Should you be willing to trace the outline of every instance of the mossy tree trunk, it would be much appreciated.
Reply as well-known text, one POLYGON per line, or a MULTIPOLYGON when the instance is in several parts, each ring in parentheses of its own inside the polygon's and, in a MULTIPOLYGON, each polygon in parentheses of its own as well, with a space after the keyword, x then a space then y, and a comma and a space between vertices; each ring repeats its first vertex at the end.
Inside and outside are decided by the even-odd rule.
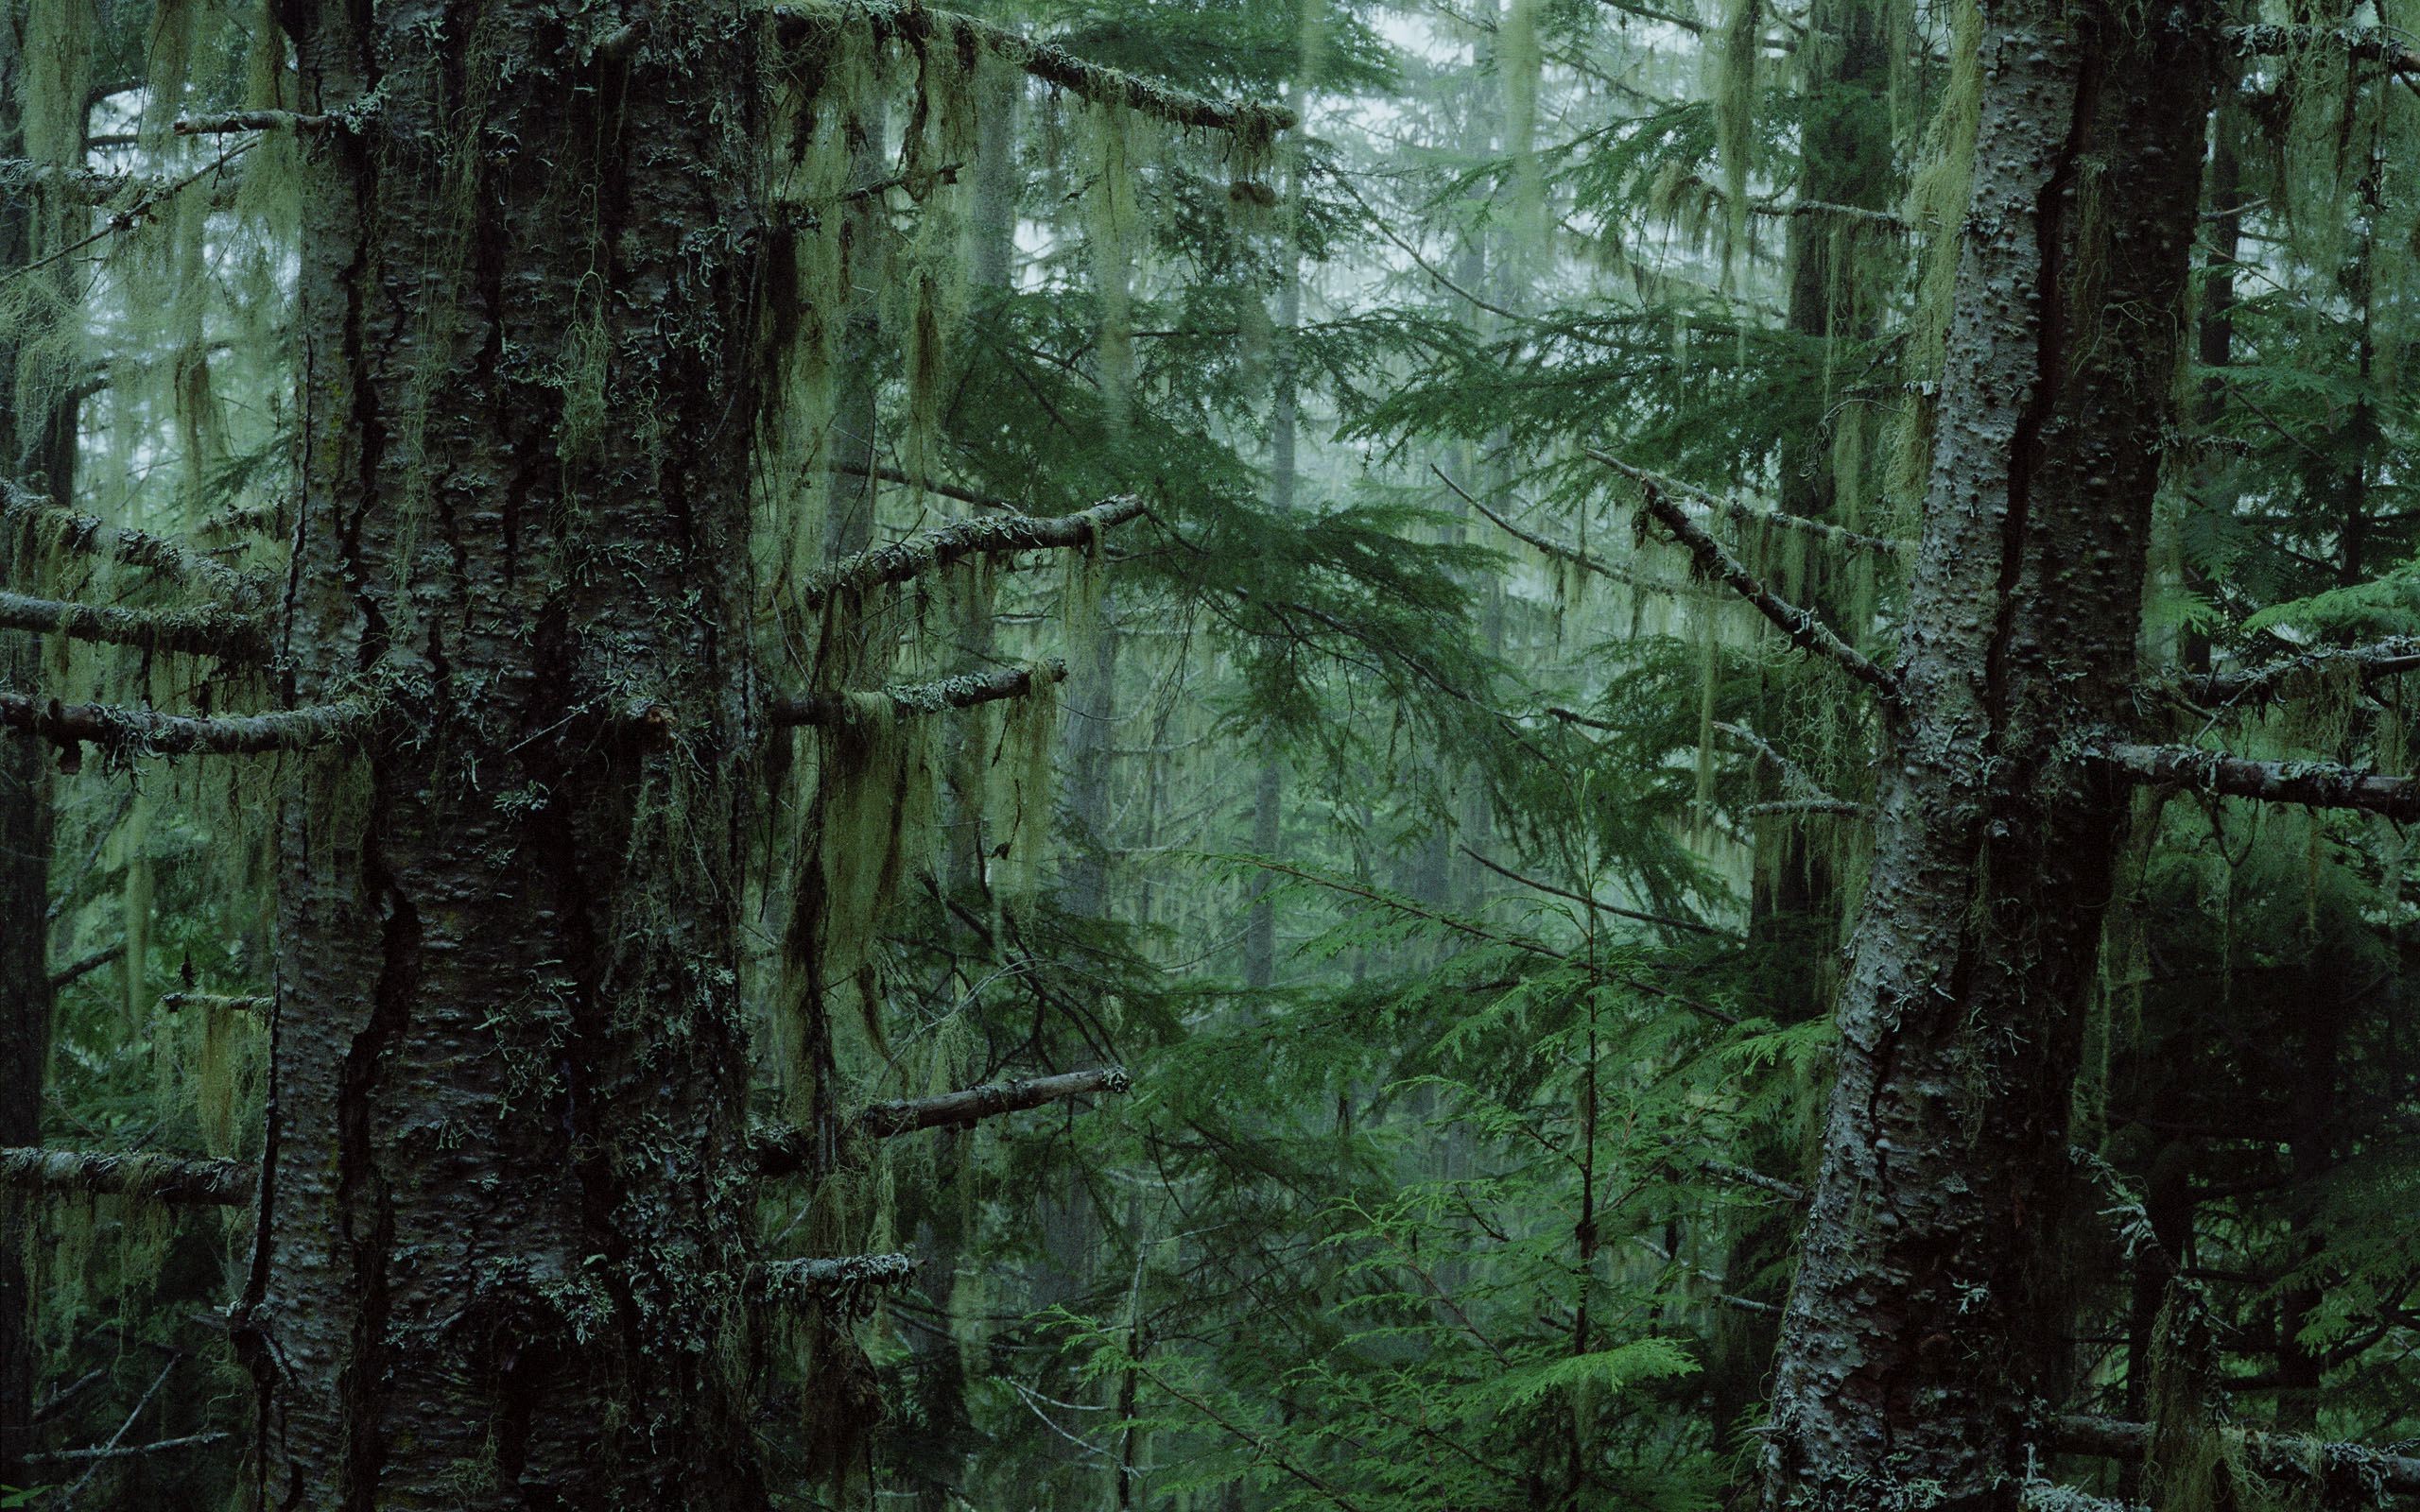
POLYGON ((283 0, 308 112, 358 112, 359 126, 306 135, 298 311, 303 493, 285 636, 288 697, 307 704, 374 687, 396 703, 364 753, 320 761, 282 813, 279 973, 259 1252, 234 1332, 261 1389, 259 1458, 268 1504, 295 1508, 752 1507, 767 1503, 750 1415, 761 1330, 745 1287, 755 1246, 735 912, 753 773, 745 623, 748 441, 754 424, 752 19, 729 0, 357 4, 283 0))
POLYGON ((2059 1391, 2066 1329, 2048 1246, 2065 1223, 2093 1221, 2089 1207, 2069 1204, 2068 1107, 2126 793, 2084 750, 2130 708, 2152 500, 2174 416, 2187 249, 2193 236, 2216 50, 2216 11, 2035 0, 1985 0, 1980 116, 1924 520, 1900 652, 1900 703, 1886 722, 1875 857, 1838 1016, 1842 1040, 1823 1159, 1779 1348, 1767 1443, 1765 1506, 2013 1508, 2019 1504, 2030 1414, 2059 1391))

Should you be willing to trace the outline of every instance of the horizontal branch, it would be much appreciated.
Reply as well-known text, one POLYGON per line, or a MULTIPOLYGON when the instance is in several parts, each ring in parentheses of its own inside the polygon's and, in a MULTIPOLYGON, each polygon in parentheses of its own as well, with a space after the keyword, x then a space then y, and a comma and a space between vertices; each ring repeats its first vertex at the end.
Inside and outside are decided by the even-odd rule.
POLYGON ((266 578, 236 570, 173 539, 130 528, 112 525, 98 518, 61 509, 43 497, 12 482, 0 481, 0 524, 11 529, 45 532, 41 543, 79 554, 102 557, 155 575, 170 582, 206 585, 237 609, 256 608, 269 600, 273 585, 266 578))
POLYGON ((1903 556, 1907 549, 1904 541, 1857 532, 1833 524, 1715 494, 1710 491, 1634 465, 1607 453, 1590 447, 1584 455, 1638 483, 1673 494, 1745 524, 1782 529, 1809 536, 1841 548, 1892 557, 1903 556))
POLYGON ((915 1272, 915 1262, 907 1254, 891 1253, 832 1258, 766 1262, 754 1271, 755 1290, 763 1300, 777 1307, 837 1303, 845 1311, 857 1311, 870 1303, 873 1294, 880 1289, 907 1284, 915 1272))
MULTIPOLYGON (((896 714, 904 717, 939 713, 1027 695, 1031 692, 1037 676, 1046 684, 1063 681, 1068 674, 1064 662, 1051 657, 1034 664, 964 674, 928 683, 895 686, 883 690, 896 714)), ((776 697, 769 711, 772 724, 781 728, 834 726, 847 722, 852 716, 851 700, 847 695, 820 694, 800 697, 776 697)))
POLYGON ((807 607, 816 608, 837 592, 863 593, 878 586, 907 581, 929 571, 973 556, 1008 553, 1023 550, 1091 545, 1106 530, 1144 514, 1146 506, 1139 496, 1125 494, 1060 518, 1010 515, 966 521, 923 534, 908 541, 874 548, 849 558, 811 578, 803 593, 807 607))
POLYGON ((1131 1090, 1132 1079, 1124 1069, 1111 1066, 977 1087, 927 1098, 882 1102, 866 1108, 856 1120, 856 1130, 866 1138, 888 1138, 945 1125, 970 1124, 986 1117, 1040 1107, 1055 1101, 1098 1091, 1121 1094, 1131 1090))
POLYGON ((1702 573, 1725 584, 1745 599, 1802 649, 1820 656, 1875 689, 1889 703, 1895 705, 1900 697, 1897 679, 1847 644, 1813 612, 1778 597, 1723 548, 1718 541, 1678 506, 1665 497, 1657 482, 1641 482, 1642 506, 1686 547, 1702 573))
POLYGON ((163 993, 158 1005, 166 1012, 174 1014, 188 1008, 227 1012, 267 1013, 275 1005, 275 998, 264 995, 230 995, 187 991, 163 993))
MULTIPOLYGON (((2340 1477, 2403 1494, 2420 1494, 2420 1458, 2395 1454, 2360 1445, 2237 1428, 2217 1430, 2243 1448, 2253 1468, 2267 1477, 2328 1482, 2340 1477)), ((2143 1459, 2150 1451, 2152 1436, 2151 1425, 2081 1415, 2055 1418, 2051 1425, 2051 1446, 2060 1452, 2131 1461, 2143 1459)))
POLYGON ((786 37, 796 38, 811 27, 864 23, 877 39, 974 45, 1049 84, 1098 105, 1134 111, 1179 127, 1226 131, 1249 144, 1261 145, 1298 123, 1292 112, 1281 107, 1217 101, 1189 92, 1154 85, 1133 76, 1083 60, 1056 46, 962 14, 886 0, 795 0, 770 11, 786 37))
POLYGON ((2267 24, 2230 27, 2226 34, 2240 52, 2249 55, 2280 55, 2301 48, 2325 47, 2340 50, 2354 59, 2381 61, 2397 74, 2420 74, 2420 51, 2411 47, 2398 35, 2381 28, 2350 26, 2333 27, 2267 24))
POLYGON ((109 1154, 18 1147, 0 1149, 0 1189, 125 1196, 174 1203, 239 1205, 251 1201, 256 1184, 255 1167, 247 1162, 218 1159, 186 1159, 141 1153, 109 1154))
POLYGON ((849 462, 834 462, 831 471, 839 475, 871 479, 916 489, 938 496, 951 498, 977 507, 1016 512, 1018 507, 1009 501, 986 495, 954 485, 918 478, 902 470, 881 465, 864 466, 849 462))
POLYGON ((176 135, 215 135, 280 130, 315 131, 344 126, 344 117, 334 114, 308 114, 278 110, 250 110, 195 118, 180 118, 171 124, 176 135))
POLYGON ((1607 562, 1580 548, 1557 541, 1515 524, 1492 510, 1432 462, 1431 471, 1454 492, 1474 509, 1508 534, 1549 557, 1568 562, 1606 579, 1646 591, 1677 593, 1688 591, 1689 585, 1658 579, 1607 562))
POLYGON ((28 1453, 25 1459, 31 1466, 72 1465, 123 1459, 206 1447, 232 1440, 233 1435, 227 1431, 214 1430, 189 1435, 132 1445, 114 1445, 28 1453))
POLYGON ((2420 669, 2420 637, 2405 636, 2360 646, 2314 648, 2253 669, 2208 673, 2186 679, 2180 690, 2187 697, 2203 704, 2229 704, 2265 697, 2291 679, 2308 675, 2325 675, 2342 667, 2362 682, 2420 669))
POLYGON ((0 592, 0 628, 66 636, 70 639, 139 647, 146 650, 212 656, 225 661, 253 663, 268 661, 269 640, 266 622, 257 614, 214 609, 145 610, 32 597, 0 592))
POLYGON ((125 942, 119 941, 89 954, 50 973, 49 988, 57 991, 122 957, 126 949, 125 942))
POLYGON ((1738 812, 1744 816, 1783 816, 1796 815, 1825 815, 1855 817, 1867 817, 1871 812, 1867 805, 1849 800, 1825 797, 1816 797, 1755 802, 1747 805, 1738 812))
POLYGON ((1809 1194, 1801 1185, 1730 1162, 1710 1159, 1699 1161, 1701 1170, 1720 1179, 1764 1191, 1792 1203, 1806 1203, 1809 1194))
POLYGON ((366 734, 375 716, 375 706, 361 700, 245 715, 205 716, 172 715, 134 707, 84 704, 67 705, 0 689, 0 728, 21 730, 68 749, 89 742, 114 761, 143 756, 226 755, 296 750, 356 742, 366 734))
POLYGON ((2137 782, 2172 785, 2217 795, 2300 804, 2314 808, 2370 811, 2399 820, 2420 818, 2420 781, 2368 772, 2330 763, 2252 760, 2188 747, 2113 744, 2098 752, 2116 771, 2137 782))

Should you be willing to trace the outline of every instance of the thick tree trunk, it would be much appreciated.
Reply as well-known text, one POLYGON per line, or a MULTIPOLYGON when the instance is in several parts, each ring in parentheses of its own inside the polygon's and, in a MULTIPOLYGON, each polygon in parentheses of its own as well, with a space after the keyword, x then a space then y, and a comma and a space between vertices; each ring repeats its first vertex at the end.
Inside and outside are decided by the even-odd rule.
POLYGON ((2048 1264, 2066 1207, 2068 1104, 2124 794, 2081 752, 2128 707, 2151 508, 2173 409, 2187 256, 2194 230, 2217 15, 2048 0, 1985 0, 1979 131, 1923 528, 1900 654, 1901 698, 1887 722, 1874 866, 1839 1011, 1841 1043, 1824 1155, 1779 1350, 1766 1455, 1765 1506, 2015 1508, 2031 1411, 2059 1389, 2066 1322, 2048 1264))
POLYGON ((472 13, 436 4, 286 0, 308 112, 360 111, 361 126, 307 137, 299 296, 303 495, 286 630, 289 698, 311 703, 375 687, 400 702, 357 758, 327 758, 281 816, 280 957, 259 1249, 235 1334, 261 1389, 259 1464, 268 1504, 297 1508, 753 1507, 767 1500, 748 1416, 760 1332, 746 1288, 754 1242, 735 912, 755 721, 746 666, 747 455, 754 413, 749 14, 726 0, 571 7, 555 0, 499 0, 472 13))

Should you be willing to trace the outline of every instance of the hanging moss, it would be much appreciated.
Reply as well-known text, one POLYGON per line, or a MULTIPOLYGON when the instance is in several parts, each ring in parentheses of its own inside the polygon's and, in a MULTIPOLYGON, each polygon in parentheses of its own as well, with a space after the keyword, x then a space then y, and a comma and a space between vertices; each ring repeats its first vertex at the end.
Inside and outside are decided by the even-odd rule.
MULTIPOLYGON (((1918 155, 1919 166, 1910 179, 1904 215, 1918 242, 1921 270, 1916 303, 1908 322, 1906 371, 1927 374, 1941 371, 1951 316, 1962 226, 1970 194, 1981 94, 1979 60, 1980 18, 1975 0, 1959 0, 1952 16, 1950 74, 1918 155)), ((1885 488, 1896 504, 1910 519, 1925 491, 1932 443, 1933 400, 1912 397, 1893 428, 1893 455, 1885 488)))
POLYGON ((1737 251, 1747 244, 1749 191, 1761 86, 1760 75, 1764 0, 1727 0, 1718 43, 1709 49, 1708 93, 1712 103, 1718 162, 1721 172, 1723 232, 1720 252, 1723 288, 1733 288, 1737 251))

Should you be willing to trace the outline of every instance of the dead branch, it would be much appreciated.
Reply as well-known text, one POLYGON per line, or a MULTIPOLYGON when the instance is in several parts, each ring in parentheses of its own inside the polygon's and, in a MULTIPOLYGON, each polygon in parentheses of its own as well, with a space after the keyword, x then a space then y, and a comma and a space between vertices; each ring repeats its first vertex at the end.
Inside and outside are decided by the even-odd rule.
POLYGON ((139 647, 145 650, 211 656, 223 661, 254 663, 268 661, 269 642, 267 624, 259 615, 214 609, 145 610, 40 598, 0 592, 0 628, 62 635, 70 639, 139 647))
POLYGON ((916 1263, 907 1254, 890 1253, 830 1258, 766 1262, 754 1272, 755 1290, 760 1298, 774 1306, 836 1305, 843 1314, 867 1311, 881 1289, 907 1284, 913 1277, 916 1263))
POLYGON ((1734 1163, 1709 1159, 1698 1162, 1701 1170, 1720 1179, 1764 1191, 1792 1203, 1803 1204, 1808 1199, 1808 1194, 1803 1186, 1734 1163))
POLYGON ((334 114, 309 114, 279 110, 249 110, 199 118, 181 118, 172 123, 172 131, 179 136, 216 135, 281 130, 306 131, 322 130, 345 126, 345 117, 334 114))
POLYGON ((225 1431, 209 1431, 200 1434, 134 1445, 114 1445, 29 1453, 26 1457, 28 1464, 37 1466, 70 1465, 128 1458, 205 1447, 231 1440, 233 1435, 225 1431))
POLYGON ((188 1159, 140 1153, 115 1154, 18 1147, 0 1149, 0 1189, 125 1196, 172 1203, 239 1205, 251 1201, 256 1182, 255 1167, 247 1162, 217 1159, 188 1159))
POLYGON ((907 581, 926 572, 973 556, 1093 545, 1110 528, 1144 514, 1146 503, 1137 495, 1122 495, 1060 518, 1011 515, 966 521, 899 542, 874 548, 847 558, 810 579, 802 594, 808 609, 819 608, 830 595, 843 592, 861 593, 876 587, 907 581))
POLYGON ((1132 110, 1180 127, 1226 131, 1252 145, 1263 144, 1297 124, 1294 112, 1281 107, 1224 102, 1152 84, 1130 75, 1082 60, 1054 45, 965 15, 886 0, 798 0, 770 9, 785 41, 802 41, 813 31, 856 24, 866 26, 876 40, 978 47, 1054 87, 1101 106, 1132 110))
POLYGON ((2113 769, 2134 781, 2226 796, 2301 804, 2312 808, 2372 811, 2401 821, 2420 816, 2420 781, 2365 771, 2330 763, 2251 760, 2190 747, 2111 744, 2098 753, 2113 769))
POLYGON ((1559 542, 1512 524, 1491 509, 1432 462, 1431 471, 1453 491, 1474 509, 1507 533, 1552 558, 1569 562, 1604 578, 1644 591, 1678 593, 1690 592, 1690 585, 1648 576, 1607 562, 1577 547, 1559 542))
POLYGON ((263 995, 226 995, 189 991, 175 991, 161 995, 158 1005, 165 1012, 174 1014, 188 1008, 227 1012, 266 1013, 275 1005, 275 998, 263 995))
POLYGON ((123 940, 94 953, 52 972, 49 979, 49 987, 54 991, 60 989, 123 956, 126 948, 123 940))
MULTIPOLYGON (((2384 1490, 2406 1494, 2420 1493, 2420 1458, 2392 1453, 2355 1444, 2236 1428, 2224 1428, 2218 1431, 2243 1449, 2253 1468, 2266 1477, 2344 1486, 2370 1493, 2384 1490)), ((2054 1418, 2050 1426, 2051 1446, 2064 1452, 2130 1461, 2142 1460, 2152 1448, 2152 1425, 2083 1415, 2068 1415, 2054 1418)))
POLYGON ((358 742, 367 732, 375 715, 375 706, 362 699, 247 715, 205 716, 171 715, 135 707, 83 704, 70 706, 0 689, 0 728, 16 729, 72 751, 85 742, 99 747, 112 762, 145 756, 258 754, 358 742))
POLYGON ((972 1124, 979 1119, 1039 1107, 1056 1101, 1097 1091, 1122 1094, 1132 1089, 1131 1077, 1122 1068, 1111 1066, 994 1084, 988 1084, 927 1098, 883 1102, 869 1107, 856 1118, 856 1129, 862 1137, 882 1139, 945 1125, 972 1124))
POLYGON ((2324 675, 2339 667, 2347 668, 2363 683, 2420 668, 2420 637, 2396 637, 2363 646, 2315 648, 2252 669, 2204 674, 2186 679, 2179 689, 2187 698, 2203 705, 2223 705, 2265 698, 2290 680, 2308 675, 2324 675))
POLYGON ((1590 447, 1584 455, 1638 483, 1676 495, 1743 524, 1782 529, 1806 535, 1841 548, 1894 558, 1906 555, 1907 543, 1892 539, 1859 533, 1836 524, 1725 497, 1634 465, 1607 453, 1590 447))
MULTIPOLYGON (((1035 664, 964 674, 928 683, 894 686, 884 690, 895 713, 903 717, 933 713, 1026 696, 1033 690, 1037 677, 1046 684, 1063 681, 1068 674, 1063 661, 1050 657, 1035 664)), ((779 697, 772 702, 769 712, 770 723, 780 728, 834 726, 846 723, 854 716, 850 701, 845 695, 818 694, 801 697, 779 697)))
POLYGON ((940 496, 954 499, 977 507, 1016 512, 1019 507, 1009 501, 986 495, 954 485, 917 478, 902 470, 886 466, 864 466, 844 462, 835 462, 831 471, 839 475, 872 479, 915 489, 940 496))
POLYGON ((1900 701, 1897 679, 1851 646, 1811 611, 1779 598, 1724 549, 1715 538, 1665 495, 1654 482, 1641 483, 1642 506, 1683 543, 1703 574, 1722 582, 1751 604, 1801 649, 1819 655, 1876 691, 1887 704, 1894 706, 1900 701))
POLYGON ((96 517, 74 513, 14 483, 0 479, 0 526, 47 532, 43 543, 76 553, 104 558, 151 573, 170 582, 201 584, 219 593, 233 610, 256 609, 269 600, 273 585, 266 578, 239 571, 170 538, 110 524, 96 517))

